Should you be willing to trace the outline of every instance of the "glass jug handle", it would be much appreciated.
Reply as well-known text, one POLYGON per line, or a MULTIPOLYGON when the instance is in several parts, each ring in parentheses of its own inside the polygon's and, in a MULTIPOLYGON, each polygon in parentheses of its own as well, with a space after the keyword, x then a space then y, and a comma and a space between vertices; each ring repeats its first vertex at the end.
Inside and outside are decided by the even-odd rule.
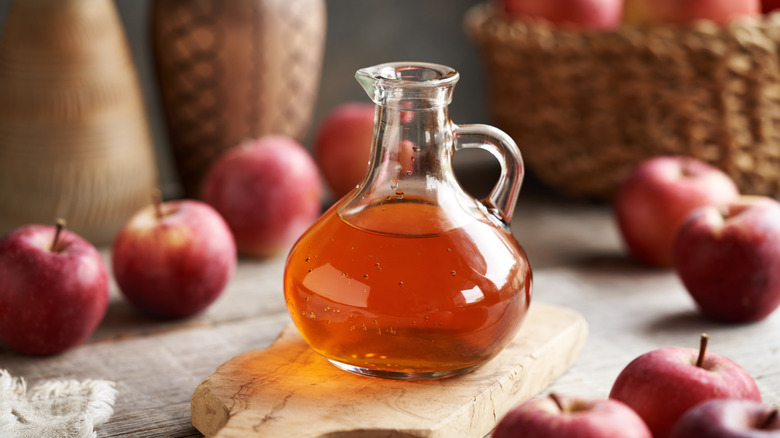
POLYGON ((509 135, 497 128, 487 125, 476 124, 466 125, 453 125, 454 143, 454 151, 470 148, 476 148, 488 151, 500 162, 501 172, 498 182, 488 196, 482 200, 490 212, 497 216, 505 223, 511 222, 513 213, 524 175, 524 163, 518 147, 509 135))

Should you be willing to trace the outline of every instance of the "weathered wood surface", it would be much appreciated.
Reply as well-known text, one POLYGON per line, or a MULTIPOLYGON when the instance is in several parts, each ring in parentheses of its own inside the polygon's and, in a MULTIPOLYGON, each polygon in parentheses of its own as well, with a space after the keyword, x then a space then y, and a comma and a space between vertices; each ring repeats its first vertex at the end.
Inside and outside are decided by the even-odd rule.
POLYGON ((355 436, 442 437, 483 437, 495 427, 496 421, 517 403, 529 399, 544 390, 576 361, 587 339, 587 324, 581 315, 566 308, 539 303, 533 303, 519 333, 502 352, 488 363, 468 375, 434 381, 409 382, 368 378, 347 373, 333 366, 308 346, 293 325, 288 326, 280 337, 267 349, 248 352, 228 361, 197 388, 192 399, 192 423, 207 436, 223 438, 236 437, 289 436, 314 437, 355 436))
MULTIPOLYGON (((646 351, 668 345, 697 347, 700 332, 711 334, 710 350, 730 357, 753 374, 766 401, 780 404, 780 310, 760 323, 741 325, 722 325, 700 318, 682 285, 672 271, 645 269, 631 262, 624 253, 608 206, 575 203, 547 196, 541 197, 526 189, 522 194, 512 228, 526 249, 535 273, 534 300, 569 307, 585 316, 590 328, 589 339, 577 363, 549 389, 555 391, 605 397, 619 371, 634 357, 646 351)), ((202 436, 191 424, 190 401, 196 386, 212 374, 219 365, 240 354, 269 346, 289 322, 282 294, 283 256, 263 262, 242 259, 237 274, 221 298, 204 314, 188 321, 163 323, 148 320, 134 313, 113 288, 108 315, 90 342, 52 359, 22 357, 0 346, 0 367, 33 383, 40 379, 55 377, 108 379, 116 381, 119 392, 112 420, 98 429, 99 436, 168 437, 202 436)))

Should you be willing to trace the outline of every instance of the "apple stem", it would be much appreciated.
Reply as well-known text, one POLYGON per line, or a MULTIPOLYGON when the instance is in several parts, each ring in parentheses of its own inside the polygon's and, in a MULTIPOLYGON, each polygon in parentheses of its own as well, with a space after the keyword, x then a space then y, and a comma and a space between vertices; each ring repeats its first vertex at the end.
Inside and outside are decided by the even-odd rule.
POLYGON ((681 165, 681 174, 684 176, 692 176, 696 174, 691 170, 692 163, 695 160, 693 160, 689 157, 683 157, 681 165))
POLYGON ((164 216, 162 209, 162 198, 160 190, 156 188, 152 195, 156 218, 161 220, 164 216))
POLYGON ((55 233, 50 249, 51 252, 57 252, 58 250, 59 239, 62 231, 66 225, 66 221, 62 218, 58 218, 56 221, 56 228, 55 233))
POLYGON ((700 344, 699 353, 696 364, 697 367, 702 367, 704 360, 709 339, 709 337, 706 333, 702 333, 700 339, 700 344))
POLYGON ((778 409, 776 408, 770 412, 764 420, 759 427, 759 429, 769 429, 770 425, 777 419, 778 415, 778 409))
POLYGON ((550 393, 549 396, 553 401, 561 412, 565 410, 559 397, 556 393, 550 393))

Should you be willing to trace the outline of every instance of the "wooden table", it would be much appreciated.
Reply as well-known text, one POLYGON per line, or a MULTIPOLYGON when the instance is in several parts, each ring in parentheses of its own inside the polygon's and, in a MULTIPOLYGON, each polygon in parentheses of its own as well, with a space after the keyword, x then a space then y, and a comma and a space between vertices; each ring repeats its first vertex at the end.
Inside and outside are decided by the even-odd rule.
MULTIPOLYGON (((744 325, 720 325, 699 317, 690 298, 672 270, 650 270, 634 264, 625 255, 608 205, 571 202, 532 187, 521 194, 512 229, 527 251, 535 273, 534 300, 571 307, 586 316, 591 330, 584 352, 573 368, 556 382, 551 390, 606 398, 617 374, 631 359, 649 350, 670 345, 697 348, 699 335, 705 331, 711 336, 710 351, 728 356, 746 368, 756 380, 766 401, 778 405, 780 398, 780 310, 760 323, 744 325)), ((58 356, 46 358, 24 357, 0 346, 0 367, 28 380, 29 385, 46 378, 101 379, 115 380, 119 393, 110 422, 98 428, 98 436, 169 437, 201 436, 190 424, 190 399, 196 386, 224 362, 238 354, 268 346, 290 321, 283 299, 282 288, 283 256, 263 261, 241 259, 237 273, 221 298, 205 313, 193 319, 176 322, 152 322, 133 311, 112 285, 108 315, 88 343, 58 356)))

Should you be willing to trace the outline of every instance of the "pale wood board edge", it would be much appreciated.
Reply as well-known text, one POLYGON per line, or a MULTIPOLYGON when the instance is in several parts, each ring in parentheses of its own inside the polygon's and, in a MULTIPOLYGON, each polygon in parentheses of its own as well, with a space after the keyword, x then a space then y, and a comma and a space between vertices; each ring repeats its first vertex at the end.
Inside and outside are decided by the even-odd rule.
MULTIPOLYGON (((576 362, 585 346, 588 334, 588 326, 584 317, 575 311, 564 307, 542 303, 533 303, 529 316, 552 312, 566 320, 560 330, 546 340, 544 346, 513 364, 510 370, 497 377, 494 383, 468 403, 428 430, 415 429, 383 430, 354 430, 353 433, 380 433, 384 436, 415 436, 432 438, 458 436, 482 437, 490 432, 503 415, 516 405, 540 393, 562 375, 576 362), (543 359, 552 365, 543 367, 532 367, 533 363, 543 359)), ((258 354, 258 351, 251 351, 230 360, 221 365, 214 374, 197 386, 191 401, 192 421, 194 426, 207 437, 225 438, 235 436, 247 436, 245 431, 239 432, 228 426, 242 414, 242 406, 226 406, 224 400, 212 392, 210 379, 219 377, 219 370, 242 356, 258 354)), ((507 366, 500 364, 488 364, 465 378, 474 378, 481 372, 498 374, 496 368, 507 366)), ((280 334, 276 342, 288 338, 296 338, 300 336, 294 326, 288 325, 280 334)), ((307 436, 331 437, 338 436, 337 432, 326 432, 307 436)), ((499 362, 506 362, 512 358, 498 356, 499 362)), ((522 328, 517 337, 523 337, 522 328)), ((537 324, 544 321, 532 321, 537 324)))

